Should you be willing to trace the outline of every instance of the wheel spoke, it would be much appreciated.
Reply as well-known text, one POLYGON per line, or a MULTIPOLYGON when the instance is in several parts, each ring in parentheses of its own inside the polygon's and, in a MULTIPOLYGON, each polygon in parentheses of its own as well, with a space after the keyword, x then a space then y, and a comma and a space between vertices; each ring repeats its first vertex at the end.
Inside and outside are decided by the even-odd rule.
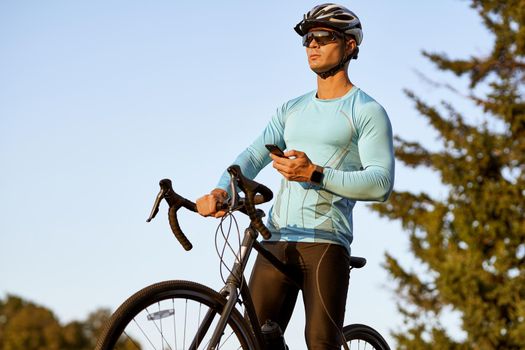
POLYGON ((160 326, 161 345, 161 349, 164 350, 164 343, 162 327, 162 316, 160 315, 161 311, 160 306, 160 301, 157 303, 158 307, 158 312, 160 316, 159 318, 160 326))
POLYGON ((186 299, 185 306, 185 315, 184 322, 183 345, 183 350, 186 349, 185 344, 186 338, 187 314, 187 308, 188 302, 186 299))
MULTIPOLYGON (((201 325, 201 314, 202 304, 199 304, 199 310, 198 317, 197 328, 199 329, 201 325)), ((197 338, 196 336, 197 343, 198 345, 200 340, 199 338, 200 334, 201 333, 197 332, 197 338)), ((202 338, 204 338, 204 335, 202 335, 202 338)))
POLYGON ((175 350, 178 350, 177 346, 176 335, 176 325, 175 308, 174 300, 172 297, 172 302, 173 320, 173 326, 174 338, 175 350))
POLYGON ((226 338, 222 344, 223 345, 219 345, 219 349, 221 349, 226 343, 234 333, 233 334, 233 330, 227 338, 226 336, 226 338))
POLYGON ((138 350, 141 350, 141 347, 135 342, 133 338, 129 336, 126 332, 123 333, 126 335, 127 339, 129 339, 138 350))
POLYGON ((136 320, 135 317, 133 320, 136 325, 142 333, 144 336, 146 338, 153 348, 153 349, 157 350, 156 349, 152 342, 149 338, 145 331, 143 329, 140 325, 136 320))

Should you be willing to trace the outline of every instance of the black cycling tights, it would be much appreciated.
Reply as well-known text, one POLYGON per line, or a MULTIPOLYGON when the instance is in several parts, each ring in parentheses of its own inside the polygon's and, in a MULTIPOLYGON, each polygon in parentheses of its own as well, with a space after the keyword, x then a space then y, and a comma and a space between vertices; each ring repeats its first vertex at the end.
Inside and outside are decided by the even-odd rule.
POLYGON ((341 349, 341 338, 349 279, 349 255, 345 248, 339 245, 320 243, 265 242, 264 246, 290 269, 294 278, 290 279, 278 270, 259 253, 255 263, 250 280, 250 288, 256 312, 261 325, 269 319, 278 323, 284 333, 292 314, 299 290, 302 291, 305 310, 306 323, 305 332, 306 342, 309 350, 341 349))

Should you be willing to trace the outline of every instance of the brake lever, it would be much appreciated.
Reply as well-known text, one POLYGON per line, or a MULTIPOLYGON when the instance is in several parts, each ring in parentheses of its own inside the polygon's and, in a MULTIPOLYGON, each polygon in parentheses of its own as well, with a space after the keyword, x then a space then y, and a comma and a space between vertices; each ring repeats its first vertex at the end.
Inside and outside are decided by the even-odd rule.
POLYGON ((230 173, 230 191, 232 195, 231 196, 229 205, 230 209, 232 209, 236 207, 239 201, 239 196, 238 191, 236 186, 235 175, 232 173, 230 173))
POLYGON ((159 211, 160 202, 163 200, 166 193, 166 189, 162 187, 158 194, 153 205, 149 218, 145 221, 147 222, 151 222, 152 219, 155 218, 156 215, 159 211))

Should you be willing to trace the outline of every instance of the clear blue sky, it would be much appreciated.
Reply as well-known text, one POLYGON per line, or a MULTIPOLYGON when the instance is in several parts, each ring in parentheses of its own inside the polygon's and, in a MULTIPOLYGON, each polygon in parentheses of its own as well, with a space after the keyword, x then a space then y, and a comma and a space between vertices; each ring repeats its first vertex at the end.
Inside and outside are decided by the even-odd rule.
MULTIPOLYGON (((280 104, 315 88, 315 75, 309 70, 300 40, 292 28, 315 3, 308 1, 97 1, 27 1, 5 0, 0 5, 0 295, 17 294, 53 309, 62 322, 83 318, 100 306, 114 308, 133 292, 150 283, 165 279, 192 279, 219 288, 220 281, 213 240, 216 221, 189 214, 182 215, 182 224, 196 248, 186 254, 171 235, 163 212, 153 223, 145 224, 161 178, 172 177, 176 191, 193 200, 213 188, 219 176, 241 150, 256 137, 280 104)), ((450 96, 423 83, 414 70, 440 80, 452 78, 436 71, 420 54, 422 49, 444 52, 455 58, 486 51, 491 39, 466 1, 394 1, 364 0, 343 3, 362 19, 364 36, 359 58, 349 66, 352 81, 379 101, 388 111, 396 134, 437 148, 439 142, 401 90, 411 88, 433 103, 450 96)), ((369 323, 385 334, 402 325, 396 310, 392 283, 381 266, 385 250, 419 270, 408 252, 406 235, 397 223, 380 219, 362 203, 356 208, 353 253, 368 258, 367 268, 352 273, 347 310, 347 322, 369 323)), ((397 163, 395 189, 426 190, 437 197, 446 194, 437 177, 430 172, 409 170, 397 163)), ((302 333, 302 306, 300 302, 286 338, 293 348, 304 348, 302 333)), ((280 175, 266 168, 258 179, 277 191, 280 175)), ((469 106, 458 104, 466 112, 469 106)))

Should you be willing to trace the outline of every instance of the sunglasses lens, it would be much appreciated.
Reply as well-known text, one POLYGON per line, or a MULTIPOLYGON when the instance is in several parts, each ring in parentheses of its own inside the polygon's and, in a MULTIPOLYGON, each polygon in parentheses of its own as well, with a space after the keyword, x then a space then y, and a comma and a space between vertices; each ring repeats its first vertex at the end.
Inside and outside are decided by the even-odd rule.
POLYGON ((310 33, 306 34, 302 37, 302 45, 306 47, 308 47, 309 46, 312 39, 311 35, 310 37, 309 34, 310 33))
POLYGON ((304 46, 308 47, 313 39, 320 45, 325 45, 336 40, 336 36, 334 32, 326 31, 313 31, 304 35, 302 41, 304 46))

